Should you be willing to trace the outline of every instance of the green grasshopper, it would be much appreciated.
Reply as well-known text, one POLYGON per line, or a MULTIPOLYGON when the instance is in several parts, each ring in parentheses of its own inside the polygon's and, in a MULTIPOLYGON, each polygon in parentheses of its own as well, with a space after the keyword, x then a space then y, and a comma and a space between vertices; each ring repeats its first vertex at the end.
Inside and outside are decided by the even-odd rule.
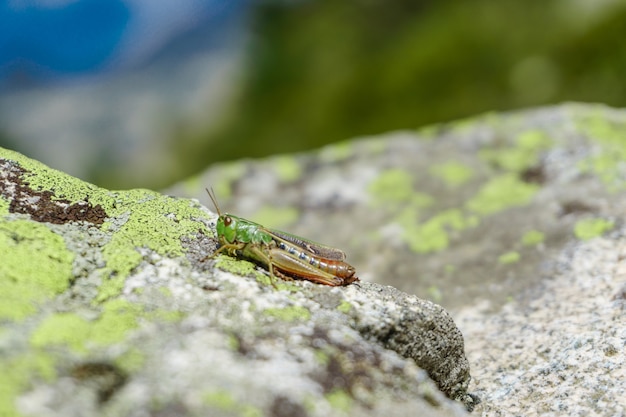
POLYGON ((297 278, 331 286, 343 286, 359 280, 355 275, 355 268, 345 262, 345 253, 340 250, 324 245, 284 232, 268 228, 248 220, 226 213, 221 213, 215 195, 206 189, 218 213, 218 218, 216 228, 218 240, 220 247, 213 256, 225 251, 230 256, 251 260, 267 268, 272 279, 276 276, 297 278))

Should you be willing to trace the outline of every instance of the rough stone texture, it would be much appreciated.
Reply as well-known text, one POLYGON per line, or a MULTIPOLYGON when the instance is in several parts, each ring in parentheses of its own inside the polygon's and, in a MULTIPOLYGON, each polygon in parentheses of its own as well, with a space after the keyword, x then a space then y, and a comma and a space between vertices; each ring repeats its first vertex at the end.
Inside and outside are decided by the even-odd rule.
POLYGON ((469 392, 477 391, 483 400, 477 410, 485 415, 591 415, 624 416, 625 392, 624 364, 626 348, 624 231, 626 205, 626 111, 600 105, 566 104, 505 114, 492 114, 415 131, 402 131, 346 143, 305 154, 223 164, 169 190, 171 194, 200 196, 207 205, 211 202, 201 194, 204 186, 213 186, 224 210, 343 248, 363 280, 380 282, 434 301, 449 310, 463 333, 473 376, 469 392))
POLYGON ((602 230, 602 221, 609 223, 623 216, 626 185, 626 114, 622 111, 596 105, 569 104, 508 114, 491 114, 414 131, 401 131, 332 146, 311 153, 234 162, 215 166, 198 176, 167 191, 174 195, 195 197, 209 207, 213 207, 203 187, 213 186, 223 210, 343 249, 363 280, 383 283, 434 301, 450 310, 486 298, 496 307, 527 288, 538 285, 543 278, 538 272, 545 261, 557 255, 567 242, 588 232, 602 230))
POLYGON ((334 288, 301 281, 279 281, 274 289, 265 272, 252 264, 225 256, 209 257, 216 247, 214 232, 215 215, 192 200, 170 197, 146 190, 108 191, 79 181, 8 150, 0 150, 0 369, 0 416, 264 416, 378 416, 386 412, 393 415, 462 416, 476 401, 467 391, 470 377, 461 334, 442 307, 383 285, 367 282, 334 288))
POLYGON ((479 407, 483 415, 494 416, 522 415, 527 416, 565 415, 570 416, 625 416, 626 409, 626 228, 622 227, 605 237, 582 243, 570 244, 557 258, 547 280, 515 302, 510 302, 496 315, 486 314, 483 305, 464 308, 456 315, 469 343, 468 352, 475 382, 472 388, 476 389, 483 402, 479 407))
POLYGON ((181 197, 188 194, 210 204, 202 189, 213 186, 223 210, 344 249, 363 282, 338 289, 282 280, 274 290, 262 270, 223 255, 212 261, 214 215, 196 202, 140 190, 114 193, 71 179, 6 150, 1 157, 14 162, 1 170, 0 275, 1 365, 6 377, 0 383, 0 409, 38 415, 206 415, 352 415, 464 415, 460 402, 473 406, 475 391, 482 400, 474 415, 624 415, 626 336, 625 312, 626 112, 597 105, 566 105, 501 115, 488 115, 414 132, 406 131, 348 142, 306 154, 222 164, 166 192, 181 197), (461 334, 442 308, 423 299, 431 299, 450 311, 463 334, 473 377, 470 381, 461 334), (61 222, 41 222, 42 206, 63 214, 61 222), (427 377, 425 369, 446 393, 461 401, 453 403, 443 397, 427 377), (10 200, 24 195, 19 204, 10 200))

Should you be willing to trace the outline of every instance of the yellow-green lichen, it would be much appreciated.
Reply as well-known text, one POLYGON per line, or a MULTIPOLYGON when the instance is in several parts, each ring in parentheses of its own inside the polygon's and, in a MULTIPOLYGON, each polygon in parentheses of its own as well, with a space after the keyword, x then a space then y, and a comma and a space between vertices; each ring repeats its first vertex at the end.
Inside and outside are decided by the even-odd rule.
POLYGON ((368 190, 374 201, 383 204, 409 202, 414 194, 413 185, 413 176, 408 172, 401 169, 391 169, 383 172, 374 180, 368 185, 368 190))
POLYGON ((230 392, 223 390, 214 391, 205 393, 202 397, 203 402, 207 405, 218 409, 224 411, 234 411, 238 403, 235 399, 230 392))
POLYGON ((473 212, 480 215, 488 215, 502 211, 511 207, 528 205, 538 190, 538 185, 523 182, 515 174, 506 174, 492 179, 482 186, 478 193, 466 203, 467 208, 473 212))
POLYGON ((35 312, 37 304, 66 290, 72 278, 72 264, 74 256, 67 250, 64 240, 49 229, 45 224, 22 220, 12 221, 0 220, 0 251, 2 258, 0 265, 0 318, 19 320, 35 312))
MULTIPOLYGON (((0 157, 5 159, 14 161, 18 163, 20 167, 28 172, 24 174, 24 181, 29 183, 30 187, 35 190, 47 190, 53 192, 52 199, 67 199, 72 203, 85 200, 87 196, 91 196, 103 192, 103 190, 91 184, 84 182, 64 173, 48 167, 17 152, 0 148, 0 157)), ((99 203, 90 200, 94 205, 99 203)))
POLYGON ((439 251, 445 249, 449 246, 450 240, 449 231, 460 231, 478 224, 478 219, 474 216, 468 216, 463 214, 460 210, 456 209, 445 210, 422 223, 419 222, 417 213, 414 210, 406 209, 395 219, 403 228, 402 240, 407 243, 412 250, 418 253, 429 253, 439 251))
POLYGON ((273 308, 265 309, 263 312, 268 316, 276 318, 282 321, 291 322, 298 320, 306 321, 310 319, 311 315, 310 311, 304 307, 298 306, 290 306, 283 308, 273 308))
POLYGON ((507 171, 518 172, 538 164, 540 153, 550 147, 553 142, 546 136, 544 132, 534 130, 525 132, 520 135, 515 139, 515 143, 509 147, 483 149, 479 152, 479 156, 484 160, 507 171))
POLYGON ((434 176, 444 181, 449 187, 456 187, 465 183, 471 179, 472 175, 472 170, 467 166, 457 162, 448 162, 430 167, 429 172, 434 176))
POLYGON ((288 280, 277 277, 272 278, 268 275, 258 270, 255 264, 246 260, 234 258, 226 255, 220 255, 216 260, 216 267, 224 271, 229 272, 235 275, 244 276, 250 276, 255 278, 261 285, 272 286, 277 290, 292 292, 300 291, 300 288, 288 280))
POLYGON ((349 141, 344 141, 335 143, 331 145, 326 146, 321 149, 319 156, 321 161, 332 163, 338 162, 346 159, 353 155, 353 149, 354 145, 353 142, 348 140, 349 141))
POLYGON ((54 366, 54 361, 48 354, 30 352, 18 356, 8 357, 3 357, 0 360, 0 369, 2 369, 2 377, 0 377, 0 416, 7 416, 16 417, 20 416, 15 406, 16 399, 28 386, 29 382, 36 378, 40 378, 48 382, 52 381, 56 376, 56 372, 54 366))
POLYGON ((503 265, 511 264, 516 263, 521 259, 521 256, 519 252, 514 251, 510 251, 503 254, 498 257, 498 262, 503 265))
POLYGON ((100 317, 94 320, 88 320, 74 313, 59 313, 48 317, 43 320, 31 335, 30 342, 34 347, 41 348, 56 345, 66 346, 77 352, 86 352, 90 345, 105 346, 117 343, 123 340, 129 332, 137 328, 139 318, 161 320, 164 313, 159 310, 146 313, 141 305, 137 305, 121 299, 116 299, 104 303, 100 317))
POLYGON ((329 364, 331 359, 330 355, 322 350, 318 349, 314 350, 314 357, 316 361, 319 365, 325 366, 329 364))
POLYGON ((105 190, 84 182, 11 151, 0 149, 0 157, 15 161, 25 170, 24 178, 34 190, 51 190, 53 199, 66 199, 73 203, 80 201, 88 201, 93 205, 100 205, 111 220, 101 228, 105 231, 113 229, 111 239, 101 250, 107 265, 101 270, 102 284, 96 301, 101 302, 120 293, 126 277, 143 260, 136 248, 147 248, 164 256, 182 256, 184 252, 180 237, 193 236, 200 230, 210 235, 209 229, 195 219, 208 216, 195 203, 166 196, 147 190, 134 190, 114 192, 105 190))
POLYGON ((244 276, 252 276, 258 278, 264 277, 269 278, 257 270, 256 266, 254 263, 244 260, 242 260, 225 255, 221 255, 216 258, 216 262, 215 266, 220 269, 237 275, 244 276))
POLYGON ((58 313, 45 319, 33 333, 30 340, 33 346, 39 348, 52 345, 65 345, 75 351, 85 352, 84 344, 90 330, 90 323, 86 320, 73 313, 58 313))
POLYGON ((144 364, 146 359, 145 354, 136 348, 131 348, 115 359, 114 363, 123 370, 128 373, 135 372, 142 368, 144 364))
POLYGON ((339 305, 337 308, 337 310, 341 312, 346 314, 350 312, 353 309, 352 304, 347 301, 343 300, 339 305))
POLYGON ((428 298, 430 300, 437 303, 441 302, 442 298, 443 298, 443 294, 441 290, 438 286, 432 285, 434 286, 429 286, 427 290, 428 298))
POLYGON ((215 192, 217 198, 221 201, 230 198, 232 195, 232 183, 245 175, 247 169, 244 163, 238 162, 232 162, 234 163, 220 164, 219 167, 219 173, 220 171, 219 181, 213 184, 209 184, 209 187, 212 187, 215 192))
POLYGON ((116 202, 115 206, 107 209, 108 215, 122 218, 126 216, 127 220, 113 233, 110 242, 105 245, 102 252, 107 263, 103 272, 103 281, 96 301, 102 301, 119 294, 124 284, 125 279, 133 269, 137 267, 143 258, 136 248, 148 248, 157 253, 169 257, 182 256, 184 252, 181 243, 181 237, 193 236, 200 230, 209 233, 205 226, 194 219, 205 216, 201 210, 188 200, 179 200, 153 192, 145 190, 130 190, 111 194, 115 197, 116 202))
POLYGON ((258 408, 248 404, 244 404, 240 401, 236 400, 234 396, 229 392, 225 390, 217 390, 205 393, 202 397, 202 400, 205 405, 211 408, 243 417, 262 417, 263 415, 262 411, 258 408))
POLYGON ((345 391, 341 390, 335 390, 325 395, 325 397, 328 402, 333 409, 346 413, 348 413, 352 407, 354 401, 352 397, 345 391))
POLYGON ((529 230, 522 236, 521 241, 522 245, 527 246, 535 246, 539 244, 544 242, 546 236, 542 232, 535 230, 529 230))
POLYGON ((600 236, 607 231, 611 230, 614 226, 614 222, 599 218, 590 218, 578 221, 575 225, 574 229, 574 233, 576 237, 582 240, 588 240, 600 236))
POLYGON ((9 210, 10 202, 0 197, 0 215, 7 214, 9 213, 9 210))
POLYGON ((300 165, 294 157, 288 156, 280 156, 272 159, 272 165, 279 179, 283 182, 288 183, 293 182, 299 179, 302 175, 302 169, 300 165))
POLYGON ((230 350, 235 351, 239 350, 241 346, 240 341, 234 334, 230 334, 228 335, 227 336, 227 345, 230 350))
POLYGON ((589 135, 595 143, 600 144, 600 148, 595 151, 590 157, 581 162, 581 170, 588 172, 592 172, 600 178, 610 191, 615 192, 626 189, 626 182, 624 174, 623 165, 626 160, 626 122, 622 121, 608 120, 606 116, 602 111, 595 115, 588 115, 579 121, 580 128, 589 135))

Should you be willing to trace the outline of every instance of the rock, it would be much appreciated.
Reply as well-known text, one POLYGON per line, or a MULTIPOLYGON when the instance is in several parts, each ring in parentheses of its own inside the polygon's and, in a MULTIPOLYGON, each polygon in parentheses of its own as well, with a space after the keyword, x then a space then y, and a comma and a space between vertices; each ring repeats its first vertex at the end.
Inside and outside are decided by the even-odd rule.
POLYGON ((595 105, 568 104, 507 114, 492 114, 417 131, 398 132, 347 142, 309 153, 221 164, 166 191, 171 197, 148 191, 110 192, 75 180, 9 151, 3 151, 0 207, 1 349, 7 384, 0 385, 1 409, 37 415, 264 415, 415 415, 461 415, 481 398, 476 411, 485 415, 624 415, 626 325, 624 318, 626 223, 626 111, 595 105), (211 205, 203 187, 214 187, 222 210, 344 249, 362 282, 335 289, 299 281, 279 281, 275 290, 261 268, 224 256, 206 259, 216 246, 213 233, 215 215, 185 194, 211 205))
POLYGON ((0 416, 143 416, 147 415, 276 416, 370 416, 389 415, 462 416, 477 400, 467 392, 470 377, 462 335, 442 307, 380 284, 362 282, 343 287, 327 287, 304 281, 278 281, 274 289, 265 271, 252 264, 221 255, 213 260, 215 215, 194 200, 166 196, 148 190, 108 191, 78 180, 11 151, 0 148, 0 363, 3 375, 0 385, 0 416))
POLYGON ((476 410, 487 415, 625 415, 626 327, 624 317, 625 274, 624 233, 626 206, 626 111, 601 105, 567 104, 504 114, 490 114, 413 131, 407 130, 348 142, 308 153, 221 164, 167 191, 173 194, 202 196, 203 186, 213 186, 224 210, 344 249, 363 280, 379 282, 439 303, 449 311, 463 333, 473 376, 469 392, 477 391, 483 402, 476 410))
POLYGON ((468 340, 467 353, 473 369, 473 388, 483 401, 479 408, 484 415, 515 415, 536 416, 553 415, 586 416, 592 415, 623 416, 626 412, 626 300, 623 293, 626 288, 626 226, 620 228, 602 237, 587 241, 570 243, 556 258, 544 281, 536 288, 511 302, 495 314, 487 311, 485 304, 465 307, 458 314, 458 322, 468 340))

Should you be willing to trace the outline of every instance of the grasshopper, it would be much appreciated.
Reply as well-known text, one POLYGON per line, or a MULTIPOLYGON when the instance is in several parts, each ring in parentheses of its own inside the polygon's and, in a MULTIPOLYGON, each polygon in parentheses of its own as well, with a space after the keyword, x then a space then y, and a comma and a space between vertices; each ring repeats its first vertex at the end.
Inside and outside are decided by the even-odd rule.
POLYGON ((256 223, 227 213, 221 213, 214 193, 206 189, 218 213, 218 218, 216 228, 218 241, 220 246, 213 256, 225 251, 230 256, 251 260, 267 268, 272 279, 276 276, 304 279, 317 283, 332 286, 343 286, 359 280, 355 275, 355 268, 345 262, 345 253, 340 250, 324 245, 284 232, 268 228, 256 223))

